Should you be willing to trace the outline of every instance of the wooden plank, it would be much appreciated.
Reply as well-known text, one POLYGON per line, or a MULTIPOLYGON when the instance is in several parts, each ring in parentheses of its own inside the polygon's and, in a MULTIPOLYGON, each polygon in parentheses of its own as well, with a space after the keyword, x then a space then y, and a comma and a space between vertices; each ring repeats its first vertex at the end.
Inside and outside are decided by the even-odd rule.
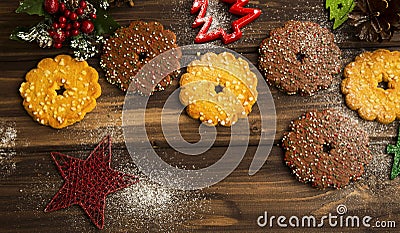
MULTIPOLYGON (((319 217, 329 214, 336 214, 336 207, 340 204, 345 204, 352 215, 364 216, 369 215, 375 218, 400 221, 397 209, 399 204, 394 203, 390 193, 399 188, 399 181, 388 182, 384 181, 378 186, 374 183, 385 178, 378 174, 374 174, 376 168, 370 167, 366 175, 361 181, 341 190, 315 190, 306 185, 298 183, 283 164, 282 157, 282 150, 278 147, 274 147, 267 162, 256 176, 248 176, 247 171, 256 147, 250 147, 244 159, 235 172, 217 185, 198 191, 185 192, 181 191, 173 191, 170 198, 175 195, 186 199, 191 208, 190 212, 195 216, 187 216, 181 211, 172 206, 165 207, 161 213, 183 221, 169 224, 176 224, 171 227, 185 231, 190 230, 194 232, 209 231, 215 229, 237 232, 241 232, 248 228, 255 232, 262 232, 271 227, 258 228, 256 224, 257 218, 266 211, 271 215, 296 216, 307 216, 311 215, 319 217)), ((47 214, 42 211, 46 204, 57 191, 63 183, 47 153, 43 152, 27 153, 21 151, 17 153, 24 158, 17 162, 17 169, 15 174, 2 180, 2 191, 0 195, 2 229, 8 232, 18 228, 23 232, 29 229, 52 230, 56 228, 60 230, 73 231, 84 230, 90 232, 94 231, 81 209, 76 207, 47 214), (72 221, 76 222, 71 226, 72 221)), ((148 230, 149 225, 143 222, 139 213, 133 213, 127 208, 118 208, 125 205, 126 198, 131 198, 136 193, 126 193, 122 192, 108 196, 106 226, 107 232, 115 232, 121 230, 121 226, 127 225, 129 230, 148 230), (136 229, 132 223, 137 223, 141 228, 136 229)), ((180 165, 201 167, 200 165, 217 159, 224 152, 224 148, 216 147, 207 152, 204 156, 206 160, 191 156, 174 156, 176 153, 170 149, 156 150, 167 162, 175 162, 180 161, 180 165)), ((137 172, 126 150, 114 149, 112 166, 117 169, 132 173, 137 172)), ((84 158, 91 150, 68 151, 71 156, 84 158)), ((165 219, 147 219, 155 222, 157 228, 152 230, 161 230, 161 225, 165 219)), ((376 162, 386 160, 389 155, 377 154, 376 162)), ((142 188, 151 189, 153 186, 145 181, 142 188)), ((143 199, 151 197, 152 193, 141 194, 143 199)), ((280 230, 275 221, 273 230, 280 230)), ((147 206, 155 211, 160 211, 154 206, 147 206)), ((379 151, 379 146, 372 149, 379 151)), ((315 233, 319 229, 311 229, 315 233)), ((145 203, 136 203, 141 205, 145 203)))
MULTIPOLYGON (((257 224, 257 218, 267 210, 269 216, 315 216, 319 218, 330 213, 337 214, 337 205, 344 204, 348 208, 347 214, 361 217, 367 215, 373 217, 373 223, 379 220, 400 222, 399 205, 399 180, 388 180, 393 156, 385 153, 386 144, 395 144, 398 122, 387 125, 363 121, 345 105, 340 89, 341 74, 329 89, 322 91, 311 97, 289 96, 270 86, 277 113, 276 133, 274 137, 274 146, 267 162, 257 174, 248 177, 248 169, 258 145, 262 118, 259 114, 259 110, 256 105, 249 117, 250 126, 250 139, 247 153, 238 168, 222 182, 203 190, 185 192, 161 188, 143 179, 141 184, 108 196, 107 200, 105 232, 282 232, 316 232, 336 230, 342 232, 382 232, 380 228, 329 227, 325 221, 325 228, 280 228, 274 221, 274 226, 261 228, 257 224), (296 181, 282 161, 283 152, 279 144, 291 121, 308 110, 329 108, 339 109, 347 116, 359 122, 360 127, 368 131, 371 141, 370 147, 374 157, 362 180, 342 190, 317 190, 296 181)), ((15 168, 4 174, 0 170, 0 232, 98 232, 80 208, 74 207, 50 213, 44 213, 43 209, 62 184, 62 180, 50 158, 50 151, 58 151, 80 158, 85 158, 102 137, 108 134, 113 136, 113 168, 132 174, 138 172, 125 147, 121 120, 125 94, 106 82, 98 64, 98 57, 89 61, 100 73, 100 82, 103 92, 94 111, 88 114, 83 121, 62 130, 56 130, 36 124, 23 109, 18 91, 27 71, 35 67, 39 60, 45 57, 53 57, 60 53, 72 53, 67 49, 41 49, 32 44, 9 41, 8 36, 17 25, 29 26, 40 17, 13 13, 19 1, 0 1, 0 98, 0 125, 9 124, 16 132, 16 138, 9 147, 0 149, 10 157, 0 163, 2 169, 5 163, 11 166, 15 163, 15 168)), ((225 46, 242 54, 256 65, 258 57, 257 51, 260 43, 273 28, 280 26, 287 20, 313 20, 325 27, 331 27, 323 0, 250 1, 250 5, 262 8, 262 16, 244 29, 244 37, 238 42, 225 46)), ((160 112, 166 99, 178 86, 176 82, 170 88, 151 97, 147 109, 146 127, 150 142, 159 155, 169 164, 182 168, 203 168, 216 162, 225 152, 230 140, 230 129, 219 127, 217 140, 209 151, 199 156, 187 156, 170 148, 160 127, 160 112)), ((112 8, 111 13, 122 26, 134 20, 159 21, 168 29, 175 31, 180 45, 191 44, 198 30, 190 27, 196 16, 188 14, 192 1, 183 0, 147 1, 135 0, 135 8, 112 8)), ((343 63, 346 64, 362 51, 382 48, 400 50, 400 33, 396 33, 390 42, 376 43, 360 42, 355 36, 354 28, 345 26, 333 32, 337 41, 343 52, 343 63)), ((180 118, 181 133, 190 143, 199 140, 198 129, 199 123, 183 114, 180 118)), ((232 19, 230 15, 217 13, 214 17, 218 19, 232 19)), ((396 229, 386 228, 384 232, 396 232, 396 229)), ((224 9, 223 3, 213 3, 224 9)))
MULTIPOLYGON (((29 141, 31 145, 39 146, 50 145, 54 146, 61 145, 74 145, 76 140, 75 135, 80 135, 80 143, 91 144, 95 144, 104 134, 92 137, 102 131, 110 133, 114 130, 120 134, 122 131, 122 109, 124 101, 124 95, 120 90, 109 84, 104 79, 100 79, 103 92, 102 96, 98 100, 98 105, 95 110, 87 115, 83 121, 67 128, 62 130, 55 130, 48 127, 40 126, 31 119, 24 110, 21 103, 22 99, 18 94, 18 89, 21 82, 21 78, 13 78, 5 77, 0 84, 0 89, 10 89, 14 91, 4 93, 3 99, 0 105, 4 111, 0 112, 0 119, 3 121, 16 121, 18 130, 23 138, 29 141), (32 129, 37 133, 32 135, 32 129)), ((278 143, 284 131, 286 131, 290 122, 306 112, 314 109, 333 108, 344 112, 345 114, 364 125, 364 128, 371 128, 370 133, 372 138, 377 137, 382 138, 381 132, 386 131, 387 138, 396 136, 396 128, 372 122, 366 122, 359 120, 356 114, 345 106, 343 97, 340 91, 340 77, 338 77, 330 89, 322 91, 314 96, 309 97, 299 96, 289 96, 279 92, 275 87, 270 87, 274 99, 277 116, 275 143, 278 143)), ((150 100, 148 105, 146 123, 149 139, 155 146, 162 147, 168 147, 164 138, 162 130, 160 128, 161 111, 163 104, 170 94, 178 87, 176 83, 163 92, 156 93, 150 100)), ((184 114, 180 117, 180 123, 185 126, 181 128, 181 132, 185 139, 192 142, 199 140, 199 135, 192 132, 198 132, 199 122, 190 118, 184 114)), ((251 126, 250 145, 258 145, 261 126, 261 119, 259 116, 258 106, 254 106, 254 110, 249 116, 249 121, 251 126)), ((215 146, 224 146, 228 145, 230 138, 229 128, 219 128, 220 135, 217 139, 215 146)), ((118 143, 123 143, 123 137, 119 137, 114 140, 118 143)), ((21 141, 21 145, 17 142, 17 146, 27 145, 21 141)))
MULTIPOLYGON (((251 1, 252 5, 260 8, 264 12, 259 19, 244 29, 245 33, 244 38, 240 41, 226 47, 233 48, 239 52, 255 52, 262 39, 266 37, 269 31, 275 27, 280 26, 287 20, 312 20, 321 24, 326 27, 331 27, 332 23, 328 21, 328 12, 324 10, 324 3, 320 0, 301 1, 295 2, 288 0, 276 2, 272 1, 251 1)), ((178 34, 178 44, 191 44, 198 30, 189 29, 195 17, 195 15, 190 16, 189 11, 191 5, 191 1, 176 0, 169 0, 162 4, 156 3, 153 1, 139 1, 134 8, 120 8, 112 9, 111 13, 121 25, 125 25, 134 20, 159 21, 164 24, 167 28, 172 29, 178 34)), ((2 47, 2 56, 0 61, 12 60, 9 57, 18 56, 23 59, 31 59, 38 60, 38 56, 42 57, 56 54, 59 51, 53 50, 44 50, 32 45, 24 44, 8 40, 8 36, 16 26, 30 26, 35 20, 39 21, 39 17, 13 13, 13 11, 17 4, 10 2, 2 2, 0 6, 0 22, 8 22, 2 24, 3 29, 0 33, 0 44, 7 45, 2 47), (20 20, 14 20, 17 16, 20 20)), ((346 26, 335 31, 336 38, 341 48, 372 48, 397 46, 400 39, 400 33, 396 33, 390 42, 376 43, 361 42, 354 36, 354 28, 346 26)), ((62 52, 68 51, 63 48, 62 52)))

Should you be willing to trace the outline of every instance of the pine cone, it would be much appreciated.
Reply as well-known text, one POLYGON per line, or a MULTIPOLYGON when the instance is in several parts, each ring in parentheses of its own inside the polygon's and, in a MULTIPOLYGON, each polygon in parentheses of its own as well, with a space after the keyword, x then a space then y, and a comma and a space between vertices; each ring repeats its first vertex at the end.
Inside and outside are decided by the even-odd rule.
POLYGON ((358 0, 354 9, 349 15, 350 20, 351 18, 350 24, 354 26, 359 28, 358 37, 362 40, 371 41, 375 41, 390 40, 393 34, 393 32, 400 29, 400 15, 399 17, 400 9, 400 1, 396 0, 358 0))

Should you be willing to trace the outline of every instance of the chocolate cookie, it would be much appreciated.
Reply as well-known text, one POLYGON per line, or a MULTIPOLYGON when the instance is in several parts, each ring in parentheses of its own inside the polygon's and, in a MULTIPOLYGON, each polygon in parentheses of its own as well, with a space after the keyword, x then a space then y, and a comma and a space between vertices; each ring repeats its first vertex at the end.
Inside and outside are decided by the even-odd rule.
MULTIPOLYGON (((176 40, 176 36, 172 31, 164 30, 163 26, 157 22, 148 22, 137 21, 131 23, 129 27, 119 28, 114 35, 107 39, 104 46, 104 51, 101 57, 100 65, 104 69, 107 80, 111 83, 116 85, 124 91, 128 91, 127 90, 132 81, 136 84, 132 86, 132 91, 143 94, 142 91, 148 89, 148 85, 154 86, 154 90, 162 90, 171 83, 172 79, 171 75, 168 75, 162 80, 155 85, 155 76, 149 75, 150 80, 145 80, 134 77, 142 67, 155 57, 166 51, 177 47, 176 40)), ((176 56, 166 61, 166 67, 170 64, 175 67, 179 62, 179 53, 176 56)), ((162 67, 155 67, 155 72, 158 68, 162 69, 162 67)))
POLYGON ((269 84, 274 85, 288 94, 294 94, 299 93, 303 95, 311 95, 321 89, 326 89, 332 83, 333 75, 339 73, 341 66, 340 57, 342 52, 335 43, 333 34, 328 30, 313 22, 288 21, 282 28, 273 29, 270 33, 270 37, 262 41, 259 50, 260 55, 259 60, 259 67, 269 84))
POLYGON ((312 111, 302 116, 290 124, 291 131, 285 134, 282 141, 282 144, 285 151, 284 159, 287 165, 291 168, 293 173, 300 182, 309 183, 320 189, 331 187, 338 189, 347 185, 351 181, 355 181, 359 179, 364 172, 365 167, 369 162, 371 158, 368 135, 353 122, 336 111, 330 109, 322 111, 312 111))

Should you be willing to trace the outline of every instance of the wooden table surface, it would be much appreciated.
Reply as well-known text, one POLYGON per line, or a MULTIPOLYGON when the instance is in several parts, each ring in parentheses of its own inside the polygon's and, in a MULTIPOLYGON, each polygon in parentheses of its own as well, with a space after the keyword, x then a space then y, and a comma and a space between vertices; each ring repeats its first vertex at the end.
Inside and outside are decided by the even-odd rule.
MULTIPOLYGON (((346 216, 372 216, 371 223, 396 221, 400 226, 400 178, 389 180, 393 156, 385 153, 385 146, 396 141, 398 121, 388 125, 364 121, 345 106, 340 89, 341 74, 328 90, 321 91, 312 97, 288 96, 270 86, 274 100, 277 116, 275 141, 267 162, 255 176, 248 176, 248 169, 258 144, 260 124, 257 105, 249 116, 252 132, 247 153, 237 169, 224 180, 208 188, 196 191, 178 191, 161 187, 143 178, 143 182, 108 196, 105 214, 105 232, 317 232, 340 231, 380 232, 397 231, 393 228, 363 227, 330 227, 326 221, 324 228, 282 228, 277 226, 260 228, 257 224, 258 217, 266 212, 271 216, 311 216, 338 215, 336 208, 341 204, 347 207, 346 216), (374 157, 362 180, 340 190, 327 189, 322 191, 297 182, 283 162, 280 141, 290 122, 308 110, 334 108, 359 122, 360 126, 370 134, 370 147, 374 157)), ((42 58, 55 56, 61 53, 72 53, 66 49, 40 49, 35 44, 21 43, 9 40, 8 36, 17 25, 28 26, 40 18, 13 12, 18 5, 18 0, 0 1, 0 194, 0 232, 98 232, 79 206, 45 214, 44 208, 63 183, 50 156, 50 152, 57 151, 80 158, 86 158, 103 136, 110 134, 113 140, 113 168, 130 173, 137 172, 124 143, 121 122, 124 93, 106 82, 98 64, 99 58, 88 61, 100 72, 100 82, 103 92, 94 111, 88 114, 83 121, 61 130, 39 125, 23 109, 18 90, 26 72, 35 67, 42 58)), ((323 0, 260 0, 250 2, 249 6, 256 6, 264 12, 256 21, 245 27, 243 38, 237 42, 224 46, 242 54, 255 64, 257 60, 257 48, 272 28, 279 26, 289 19, 315 21, 326 27, 332 28, 323 0)), ((177 34, 179 45, 192 44, 197 30, 190 27, 195 17, 189 13, 192 0, 135 0, 135 7, 114 8, 110 12, 121 25, 126 25, 133 20, 158 21, 177 34)), ((176 84, 163 92, 157 93, 150 99, 148 110, 151 116, 146 122, 149 139, 159 155, 172 165, 183 166, 205 167, 217 161, 227 148, 229 141, 229 130, 218 128, 219 134, 213 147, 200 157, 186 156, 177 153, 169 147, 163 136, 159 121, 159 112, 169 94, 176 88, 176 84)), ((353 28, 346 25, 333 32, 343 53, 344 65, 363 51, 383 48, 400 50, 400 34, 395 34, 390 42, 376 43, 361 42, 357 39, 353 28)), ((181 129, 190 139, 196 140, 198 123, 182 114, 181 129)), ((232 17, 216 9, 215 17, 222 26, 227 26, 232 17)), ((227 9, 226 5, 212 0, 210 5, 215 8, 227 9)))

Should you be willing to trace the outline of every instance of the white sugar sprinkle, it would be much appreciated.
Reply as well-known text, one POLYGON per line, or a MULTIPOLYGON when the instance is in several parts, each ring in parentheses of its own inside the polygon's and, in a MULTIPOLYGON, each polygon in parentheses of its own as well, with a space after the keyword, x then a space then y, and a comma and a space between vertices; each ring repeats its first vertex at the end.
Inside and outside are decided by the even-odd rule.
POLYGON ((15 146, 15 141, 17 137, 17 131, 15 128, 15 123, 3 122, 0 121, 0 172, 0 176, 6 176, 12 174, 12 173, 16 168, 16 164, 14 160, 15 155, 16 157, 15 146))

